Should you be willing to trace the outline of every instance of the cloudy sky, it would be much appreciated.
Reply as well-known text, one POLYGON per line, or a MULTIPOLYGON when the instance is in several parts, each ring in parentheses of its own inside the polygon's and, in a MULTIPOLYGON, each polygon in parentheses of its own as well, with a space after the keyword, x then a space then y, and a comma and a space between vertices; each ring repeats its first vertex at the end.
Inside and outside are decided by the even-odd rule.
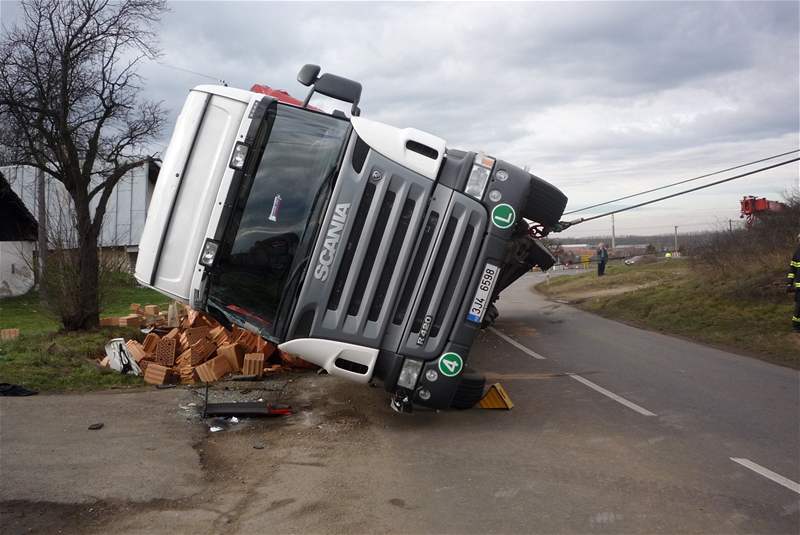
MULTIPOLYGON (((363 83, 362 115, 401 127, 412 126, 444 137, 450 147, 483 151, 519 164, 560 187, 569 196, 572 209, 783 152, 800 147, 800 31, 798 2, 675 3, 627 2, 605 3, 359 3, 173 2, 161 25, 162 63, 224 79, 232 86, 248 88, 254 83, 264 83, 302 97, 304 90, 294 79, 302 63, 319 63, 323 69, 363 83)), ((798 185, 799 165, 794 164, 616 217, 617 234, 671 232, 673 224, 683 233, 718 226, 738 217, 738 200, 745 194, 777 198, 798 185)), ((146 96, 164 101, 174 117, 190 87, 213 80, 152 62, 142 70, 147 79, 146 96)), ((564 235, 575 236, 610 231, 610 220, 603 219, 575 227, 564 235)), ((0 10, 4 26, 15 19, 16 5, 2 2, 0 10)))

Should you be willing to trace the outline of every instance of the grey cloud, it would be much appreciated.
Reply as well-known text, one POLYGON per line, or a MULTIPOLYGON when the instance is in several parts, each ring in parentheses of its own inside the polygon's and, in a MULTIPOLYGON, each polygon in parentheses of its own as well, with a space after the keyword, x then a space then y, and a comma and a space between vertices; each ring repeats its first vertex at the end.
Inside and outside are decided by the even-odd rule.
MULTIPOLYGON (((174 2, 160 29, 164 62, 226 79, 230 85, 248 88, 254 83, 265 83, 302 97, 305 89, 294 81, 297 69, 305 62, 319 63, 326 70, 363 82, 363 115, 398 126, 411 126, 440 135, 453 147, 484 150, 522 165, 531 164, 536 173, 563 187, 577 207, 588 200, 634 192, 666 180, 690 176, 800 145, 799 4, 790 2, 457 3, 288 3, 174 2)), ((148 80, 147 97, 166 101, 175 116, 190 86, 213 81, 153 64, 142 70, 148 80)), ((745 186, 737 186, 714 195, 687 198, 675 207, 715 209, 727 214, 745 186)), ((797 183, 797 167, 789 167, 761 181, 765 191, 779 191, 797 183)), ((624 219, 671 217, 658 211, 644 211, 624 219)))

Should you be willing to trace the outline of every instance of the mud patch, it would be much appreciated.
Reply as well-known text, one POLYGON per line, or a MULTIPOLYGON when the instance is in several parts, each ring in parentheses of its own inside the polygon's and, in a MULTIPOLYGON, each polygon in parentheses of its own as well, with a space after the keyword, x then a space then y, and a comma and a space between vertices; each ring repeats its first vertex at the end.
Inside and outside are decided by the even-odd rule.
POLYGON ((0 518, 2 518, 2 533, 9 535, 37 533, 81 534, 97 532, 108 532, 104 529, 113 519, 132 515, 136 515, 151 511, 191 509, 190 500, 168 501, 161 500, 141 503, 99 501, 87 504, 68 504, 48 502, 36 502, 17 500, 0 502, 0 518))

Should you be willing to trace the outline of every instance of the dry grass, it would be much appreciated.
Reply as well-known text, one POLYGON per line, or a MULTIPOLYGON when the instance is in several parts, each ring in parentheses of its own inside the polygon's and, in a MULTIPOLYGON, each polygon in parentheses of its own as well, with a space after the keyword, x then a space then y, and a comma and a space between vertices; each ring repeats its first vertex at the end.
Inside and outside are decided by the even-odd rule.
POLYGON ((580 307, 607 317, 670 334, 678 335, 794 368, 800 368, 800 338, 791 332, 792 300, 785 293, 772 290, 777 283, 783 289, 781 276, 767 274, 728 279, 710 278, 705 274, 693 269, 687 261, 673 259, 644 266, 611 266, 606 277, 599 279, 593 274, 560 277, 547 284, 539 284, 536 289, 549 296, 577 300, 580 307), (630 287, 631 291, 610 295, 596 295, 606 288, 630 287), (649 283, 645 288, 635 289, 638 284, 649 283))

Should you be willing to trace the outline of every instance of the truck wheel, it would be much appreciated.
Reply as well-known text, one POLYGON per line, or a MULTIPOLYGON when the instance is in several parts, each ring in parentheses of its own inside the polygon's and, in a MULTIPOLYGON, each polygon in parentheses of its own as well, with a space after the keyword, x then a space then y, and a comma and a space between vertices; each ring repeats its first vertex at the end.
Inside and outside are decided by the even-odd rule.
POLYGON ((470 409, 478 403, 483 396, 486 379, 483 375, 470 369, 467 369, 462 373, 461 380, 451 403, 451 407, 455 409, 470 409))
POLYGON ((550 227, 558 223, 565 209, 568 199, 559 189, 544 180, 531 174, 529 195, 523 211, 523 217, 546 226, 550 227))

